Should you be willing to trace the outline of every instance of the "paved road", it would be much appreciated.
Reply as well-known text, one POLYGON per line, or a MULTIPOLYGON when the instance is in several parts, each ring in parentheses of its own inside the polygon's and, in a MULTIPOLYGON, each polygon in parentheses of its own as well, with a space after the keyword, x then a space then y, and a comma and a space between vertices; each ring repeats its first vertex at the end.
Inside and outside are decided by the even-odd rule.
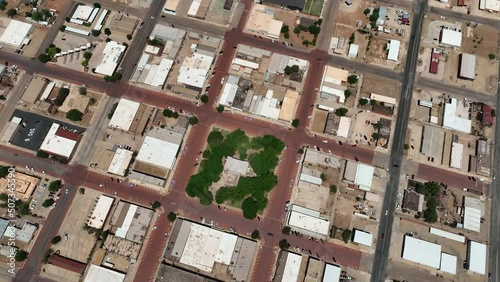
POLYGON ((466 188, 472 191, 483 194, 488 194, 489 190, 489 184, 478 180, 475 181, 468 179, 468 176, 458 173, 451 171, 445 170, 441 170, 437 171, 435 167, 430 165, 424 164, 419 164, 418 169, 417 178, 424 179, 429 181, 433 181, 444 184, 456 189, 461 189, 466 188))
MULTIPOLYGON (((25 90, 32 78, 32 75, 28 75, 21 72, 19 80, 16 83, 16 84, 12 90, 9 94, 5 104, 0 114, 0 125, 6 125, 11 117, 16 108, 17 105, 25 90)), ((3 132, 3 128, 0 132, 1 133, 3 132)))
POLYGON ((452 11, 448 9, 441 8, 435 7, 430 7, 430 12, 436 14, 440 16, 444 16, 457 21, 463 22, 467 22, 472 21, 477 23, 492 26, 497 28, 500 22, 499 20, 498 20, 467 14, 452 11))
POLYGON ((60 12, 59 10, 59 14, 56 18, 56 20, 46 35, 39 48, 38 51, 34 57, 34 58, 38 58, 38 55, 45 53, 46 48, 48 48, 50 44, 52 44, 57 35, 59 31, 59 27, 65 23, 65 17, 71 12, 73 8, 75 3, 72 1, 68 1, 68 3, 67 1, 60 12))
POLYGON ((417 88, 420 89, 424 88, 430 89, 455 96, 457 99, 466 98, 469 100, 474 101, 486 103, 492 105, 496 103, 496 96, 493 94, 485 95, 485 93, 479 92, 469 88, 460 87, 456 85, 448 84, 441 81, 420 77, 416 79, 417 88))
POLYGON ((400 167, 403 159, 403 149, 411 105, 414 81, 416 73, 416 66, 425 10, 428 4, 426 0, 416 0, 414 4, 414 20, 412 24, 412 28, 404 74, 401 96, 398 109, 397 120, 395 127, 393 141, 394 139, 389 162, 389 176, 384 197, 382 212, 387 214, 381 216, 378 233, 375 257, 372 272, 371 281, 376 282, 380 282, 385 280, 386 276, 387 261, 391 244, 392 229, 395 212, 397 196, 401 171, 400 167))
POLYGON ((180 16, 167 14, 162 14, 158 22, 165 24, 173 24, 177 28, 189 31, 200 33, 207 33, 216 36, 222 37, 227 32, 228 28, 220 25, 212 24, 208 22, 180 16))
POLYGON ((340 0, 331 0, 325 2, 323 9, 322 16, 323 22, 321 26, 321 31, 318 37, 316 44, 316 48, 328 52, 332 36, 334 34, 335 24, 335 15, 338 9, 340 0))

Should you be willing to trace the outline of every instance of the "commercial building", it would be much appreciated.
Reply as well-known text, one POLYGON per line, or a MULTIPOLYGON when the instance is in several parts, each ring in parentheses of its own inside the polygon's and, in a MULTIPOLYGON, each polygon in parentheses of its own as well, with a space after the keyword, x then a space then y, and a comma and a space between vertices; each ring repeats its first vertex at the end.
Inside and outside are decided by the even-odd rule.
POLYGON ((226 233, 209 227, 185 220, 178 219, 171 233, 169 246, 173 246, 165 251, 165 259, 177 261, 189 267, 209 273, 213 271, 216 263, 224 265, 227 270, 228 279, 235 281, 247 281, 250 273, 252 262, 256 252, 256 242, 238 236, 234 234, 226 233))
MULTIPOLYGON (((474 172, 480 175, 489 176, 491 172, 491 157, 492 157, 490 149, 491 145, 487 141, 483 140, 477 140, 476 145, 476 150, 475 155, 470 155, 469 166, 469 172, 474 172)), ((484 109, 483 111, 483 121, 484 119, 484 109)))
POLYGON ((295 117, 295 113, 298 105, 299 95, 300 94, 296 91, 292 91, 294 90, 287 89, 284 99, 282 103, 278 119, 291 122, 295 117))
POLYGON ((19 242, 29 243, 33 238, 35 233, 38 228, 38 226, 27 222, 21 227, 23 228, 19 229, 16 228, 16 240, 21 241, 19 242))
POLYGON ((320 278, 321 267, 321 263, 318 259, 311 257, 309 257, 304 282, 318 282, 320 278))
POLYGON ((279 39, 283 22, 278 20, 274 20, 274 12, 266 8, 264 5, 257 4, 252 7, 251 13, 248 20, 246 28, 251 31, 273 39, 279 39))
POLYGON ((372 235, 369 233, 358 229, 354 229, 354 235, 353 242, 359 244, 364 245, 370 247, 372 246, 373 239, 373 235, 372 235))
POLYGON ((167 0, 162 10, 163 13, 166 13, 176 15, 177 9, 179 5, 180 1, 181 0, 167 0))
POLYGON ((10 194, 12 193, 9 188, 9 179, 15 180, 15 189, 14 194, 16 198, 25 201, 29 199, 40 180, 39 178, 22 173, 18 171, 16 171, 11 174, 12 177, 8 179, 6 178, 0 178, 0 193, 10 194))
POLYGON ((168 128, 155 127, 150 131, 148 132, 139 151, 136 159, 137 163, 134 169, 145 174, 164 179, 166 178, 169 172, 173 167, 180 147, 183 139, 183 133, 173 131, 168 128))
POLYGON ((317 170, 310 169, 310 168, 306 166, 302 166, 302 169, 299 178, 302 181, 304 181, 318 186, 322 184, 321 173, 317 170))
POLYGON ((178 83, 193 87, 200 89, 202 88, 204 84, 206 79, 211 65, 214 59, 214 55, 203 54, 196 52, 196 48, 194 45, 192 48, 192 57, 186 57, 182 63, 179 71, 179 75, 177 78, 178 83))
POLYGON ((87 21, 90 17, 94 9, 93 7, 85 5, 78 5, 74 12, 72 16, 72 19, 77 19, 83 21, 87 21))
POLYGON ((87 266, 87 264, 71 259, 61 256, 55 253, 53 253, 49 258, 47 263, 63 269, 80 274, 81 275, 84 273, 87 266))
POLYGON ((463 53, 460 56, 459 76, 458 77, 462 79, 473 80, 475 79, 476 75, 476 56, 471 54, 463 53))
POLYGON ((480 0, 479 3, 479 9, 482 10, 486 10, 490 12, 499 12, 500 10, 500 1, 498 0, 480 0))
POLYGON ((122 176, 125 176, 133 156, 134 152, 121 148, 117 148, 114 155, 112 160, 108 168, 108 173, 114 174, 122 176))
POLYGON ((325 99, 332 98, 331 96, 335 96, 336 100, 340 103, 344 103, 345 99, 344 93, 347 88, 341 84, 342 82, 346 82, 349 75, 349 71, 329 66, 326 66, 324 71, 323 76, 322 82, 320 88, 321 93, 320 97, 325 99))
MULTIPOLYGON (((357 185, 358 185, 359 189, 366 191, 370 191, 371 189, 374 172, 374 167, 359 163, 355 166, 355 169, 356 167, 354 180, 352 182, 357 185)), ((348 163, 352 163, 349 160, 348 163)), ((347 165, 346 167, 346 172, 347 170, 347 165)))
POLYGON ((440 269, 441 259, 441 245, 436 244, 432 243, 422 240, 414 238, 410 236, 404 236, 404 242, 402 258, 413 262, 431 267, 436 269, 440 269))
POLYGON ((443 147, 442 141, 444 136, 444 132, 439 128, 432 126, 423 126, 422 138, 421 143, 420 149, 420 153, 430 157, 438 157, 441 151, 442 145, 443 147))
POLYGON ((125 274, 112 270, 99 266, 92 264, 91 264, 87 273, 85 277, 84 282, 123 282, 125 279, 125 274))
POLYGON ((387 59, 393 61, 397 61, 399 56, 400 45, 400 41, 398 40, 390 40, 388 50, 388 55, 387 59))
POLYGON ((133 101, 125 99, 120 99, 120 100, 115 110, 108 126, 111 128, 121 129, 122 130, 127 131, 129 130, 138 110, 140 106, 140 103, 133 101))
POLYGON ((328 237, 330 223, 327 219, 322 217, 319 211, 309 209, 296 205, 292 205, 292 207, 287 215, 286 221, 288 226, 294 229, 300 230, 300 232, 314 236, 318 236, 324 238, 328 237))
POLYGON ((112 197, 101 195, 98 200, 87 224, 90 227, 97 229, 101 229, 103 226, 105 221, 114 201, 112 197))
POLYGON ((0 43, 10 46, 14 48, 20 48, 29 43, 30 39, 28 37, 32 29, 32 25, 30 24, 15 20, 11 20, 7 26, 0 37, 0 43))
POLYGON ((234 100, 237 94, 238 90, 238 83, 240 78, 237 76, 233 75, 229 75, 227 78, 226 82, 222 91, 219 101, 219 103, 225 106, 232 106, 234 100))
POLYGON ((457 257, 443 252, 441 254, 441 259, 440 266, 439 270, 455 275, 456 274, 457 264, 457 257))
POLYGON ((429 73, 436 74, 437 74, 439 68, 439 64, 440 52, 435 48, 433 48, 432 51, 431 56, 431 60, 429 68, 429 73))
POLYGON ((487 245, 472 241, 469 241, 467 251, 467 259, 468 269, 481 275, 485 275, 486 271, 487 245))
POLYGON ((114 41, 109 41, 106 45, 103 51, 103 58, 100 64, 95 68, 95 72, 101 74, 111 76, 113 75, 121 60, 126 49, 126 46, 123 45, 114 41))
POLYGON ((103 249, 122 257, 126 259, 131 263, 135 263, 138 259, 142 244, 129 240, 120 237, 113 234, 108 234, 105 241, 104 240, 103 249))
POLYGON ((341 273, 341 268, 338 266, 332 264, 326 263, 325 265, 322 282, 336 282, 340 281, 341 273))
POLYGON ((67 130, 59 124, 53 123, 50 129, 42 143, 40 150, 45 152, 49 154, 65 158, 70 159, 81 137, 81 134, 71 131, 67 130))
POLYGON ((360 45, 354 44, 350 44, 348 52, 348 57, 351 58, 356 58, 358 56, 359 46, 360 45))
POLYGON ((462 34, 460 31, 452 30, 454 29, 443 28, 440 33, 440 43, 446 45, 454 47, 460 47, 461 45, 462 38, 462 34))
POLYGON ((439 229, 432 227, 431 226, 429 230, 430 234, 431 234, 445 238, 465 244, 465 242, 466 238, 464 236, 455 234, 450 232, 449 232, 439 229))
POLYGON ((286 257, 285 262, 284 267, 282 271, 280 271, 280 265, 281 267, 280 263, 276 272, 279 275, 281 275, 281 281, 284 281, 297 282, 299 277, 302 260, 302 256, 294 253, 288 252, 282 252, 282 255, 286 257))
POLYGON ((445 104, 443 119, 443 127, 448 129, 455 130, 465 133, 470 134, 472 126, 472 122, 469 118, 469 108, 465 101, 461 106, 456 98, 452 98, 447 102, 445 104))
POLYGON ((120 201, 117 206, 111 218, 110 224, 111 226, 111 233, 120 238, 138 243, 142 243, 144 239, 154 213, 153 210, 122 201, 120 201))
POLYGON ((475 198, 469 197, 464 197, 464 201, 463 208, 464 206, 463 223, 463 228, 471 231, 480 232, 481 223, 481 219, 485 212, 485 207, 484 203, 480 200, 475 198))
POLYGON ((462 164, 464 149, 464 145, 460 143, 456 142, 452 142, 451 152, 450 167, 458 169, 460 169, 462 168, 462 164))
POLYGON ((337 132, 337 136, 343 138, 347 139, 350 130, 351 122, 351 118, 347 117, 340 117, 340 120, 337 132))
POLYGON ((48 80, 44 78, 39 76, 35 76, 30 82, 24 92, 21 98, 21 101, 27 104, 35 104, 35 103, 39 98, 41 93, 47 88, 48 84, 48 80))
POLYGON ((265 96, 258 96, 254 95, 250 106, 249 111, 257 115, 276 120, 279 118, 280 110, 278 107, 278 99, 274 98, 274 90, 268 89, 265 96))

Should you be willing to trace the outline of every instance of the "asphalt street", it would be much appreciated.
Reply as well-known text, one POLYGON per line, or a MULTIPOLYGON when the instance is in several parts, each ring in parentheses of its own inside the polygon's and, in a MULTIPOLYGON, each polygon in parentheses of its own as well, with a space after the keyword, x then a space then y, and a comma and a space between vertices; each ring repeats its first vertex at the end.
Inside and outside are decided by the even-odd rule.
POLYGON ((189 31, 193 31, 193 32, 210 34, 211 35, 223 37, 226 32, 227 32, 228 28, 219 25, 213 24, 199 20, 194 19, 175 15, 167 14, 162 14, 159 19, 159 23, 170 25, 174 24, 175 28, 177 28, 189 31))
POLYGON ((387 183, 383 202, 382 213, 379 225, 375 256, 372 271, 371 282, 380 282, 385 281, 389 251, 391 245, 392 229, 395 213, 397 196, 402 162, 403 158, 403 150, 411 105, 414 81, 415 79, 419 47, 425 13, 428 4, 426 0, 416 0, 414 3, 414 20, 412 23, 411 38, 408 45, 409 45, 403 80, 400 100, 398 108, 397 121, 395 127, 393 141, 389 163, 389 177, 387 183))
MULTIPOLYGON (((32 75, 25 74, 21 73, 19 79, 14 87, 8 96, 5 104, 0 114, 0 125, 6 125, 10 119, 15 110, 17 105, 25 90, 32 78, 32 75)), ((0 133, 4 131, 0 130, 0 133)))

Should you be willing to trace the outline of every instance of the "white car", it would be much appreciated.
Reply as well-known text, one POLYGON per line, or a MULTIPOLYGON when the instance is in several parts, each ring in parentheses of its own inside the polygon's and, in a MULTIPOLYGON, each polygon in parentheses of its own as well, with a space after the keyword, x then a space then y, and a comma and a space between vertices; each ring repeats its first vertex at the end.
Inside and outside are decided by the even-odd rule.
POLYGON ((321 142, 325 143, 328 143, 328 140, 324 140, 321 142))
POLYGON ((388 214, 388 210, 386 210, 385 213, 386 217, 388 214))

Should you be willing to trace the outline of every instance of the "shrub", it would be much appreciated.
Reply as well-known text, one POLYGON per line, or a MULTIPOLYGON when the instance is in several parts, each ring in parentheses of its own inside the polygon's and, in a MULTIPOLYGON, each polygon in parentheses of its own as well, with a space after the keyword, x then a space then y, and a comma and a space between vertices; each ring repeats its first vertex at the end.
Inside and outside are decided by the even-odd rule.
POLYGON ((363 13, 367 16, 370 14, 370 9, 368 8, 366 9, 365 9, 363 13))
POLYGON ((488 57, 490 60, 494 60, 496 57, 496 55, 492 53, 491 52, 488 56, 488 57))
POLYGON ((58 95, 54 101, 54 104, 58 106, 62 106, 62 105, 69 94, 69 89, 64 87, 59 89, 58 95))
POLYGON ((111 35, 111 30, 109 28, 105 28, 104 31, 104 32, 107 36, 111 35))
POLYGON ((281 250, 285 250, 289 248, 290 246, 290 245, 287 241, 286 239, 283 239, 279 241, 279 246, 281 250))
POLYGON ((203 95, 200 97, 200 101, 203 103, 207 103, 209 101, 209 97, 207 95, 203 95))
POLYGON ((21 262, 27 259, 28 255, 28 252, 27 252, 23 250, 19 250, 19 252, 18 250, 15 256, 15 260, 18 262, 21 262))
POLYGON ((76 109, 72 109, 66 113, 66 118, 72 121, 81 121, 83 117, 83 113, 76 109))
POLYGON ((352 84, 356 84, 358 81, 358 76, 354 74, 353 75, 349 75, 347 79, 347 82, 352 85, 352 84))
POLYGON ((101 32, 100 30, 95 30, 95 29, 91 31, 91 34, 95 37, 96 37, 100 36, 101 32))
POLYGON ((54 237, 51 242, 53 244, 58 244, 61 240, 61 236, 58 235, 54 237))
POLYGON ((308 29, 309 33, 314 34, 312 35, 316 36, 320 33, 321 29, 319 26, 315 25, 312 25, 308 27, 308 29))
POLYGON ((126 36, 128 40, 132 40, 132 35, 131 34, 127 34, 127 36, 126 36))
POLYGON ((260 239, 260 232, 258 230, 254 230, 251 234, 251 238, 254 239, 260 239))
POLYGON ((152 203, 152 209, 155 210, 159 208, 160 206, 161 208, 161 203, 157 201, 156 201, 152 203))
POLYGON ((410 147, 408 144, 404 144, 404 150, 408 150, 410 147))
POLYGON ((342 117, 346 115, 348 111, 348 109, 346 108, 341 107, 343 108, 338 108, 335 112, 336 115, 340 117, 342 117))
POLYGON ((40 158, 48 158, 49 156, 49 154, 43 151, 37 151, 37 152, 36 156, 40 158))
POLYGON ((294 119, 293 121, 292 119, 291 125, 296 128, 299 126, 300 122, 300 120, 298 119, 294 119))
POLYGON ((378 141, 381 137, 382 139, 382 135, 379 133, 372 133, 371 137, 375 140, 378 141))
POLYGON ((338 192, 337 191, 337 186, 335 185, 330 185, 330 187, 329 187, 331 192, 334 193, 338 192))
POLYGON ((100 9, 101 7, 101 5, 100 4, 96 2, 96 3, 93 4, 93 7, 96 8, 100 9))
POLYGON ((344 230, 342 234, 342 238, 344 242, 344 243, 348 243, 351 239, 352 233, 352 231, 348 229, 347 229, 345 230, 344 230))
POLYGON ((347 88, 344 92, 344 96, 346 100, 347 99, 352 95, 352 92, 348 89, 347 88))
POLYGON ((39 61, 43 63, 46 63, 50 61, 51 60, 50 56, 45 53, 41 54, 38 57, 39 61))
POLYGON ((298 35, 299 33, 300 35, 301 30, 302 29, 298 26, 296 27, 295 27, 293 32, 298 35))
POLYGON ((13 18, 13 16, 17 15, 17 11, 16 10, 11 8, 12 9, 10 9, 6 12, 7 16, 10 16, 8 17, 13 18))
POLYGON ((225 108, 224 106, 219 104, 216 109, 217 112, 220 113, 224 112, 225 108))
POLYGON ((61 25, 59 29, 60 31, 64 32, 66 28, 66 25, 61 25))
POLYGON ((284 36, 285 39, 289 39, 290 36, 289 33, 285 33, 284 36))
POLYGON ((285 34, 289 32, 289 26, 287 25, 283 25, 281 29, 281 33, 285 33, 285 34))
POLYGON ((286 235, 289 235, 291 231, 291 228, 288 226, 286 226, 282 228, 282 233, 286 235))
POLYGON ((199 121, 197 117, 195 116, 191 116, 193 117, 190 117, 188 121, 190 125, 196 125, 199 121))
POLYGON ((62 181, 60 180, 54 180, 56 181, 52 181, 49 185, 49 188, 48 188, 50 192, 57 192, 62 186, 62 181))
POLYGON ((174 212, 169 212, 169 215, 168 213, 167 217, 170 222, 174 222, 176 220, 177 216, 174 212))
POLYGON ((353 32, 349 38, 349 44, 354 44, 355 42, 355 35, 353 32))

